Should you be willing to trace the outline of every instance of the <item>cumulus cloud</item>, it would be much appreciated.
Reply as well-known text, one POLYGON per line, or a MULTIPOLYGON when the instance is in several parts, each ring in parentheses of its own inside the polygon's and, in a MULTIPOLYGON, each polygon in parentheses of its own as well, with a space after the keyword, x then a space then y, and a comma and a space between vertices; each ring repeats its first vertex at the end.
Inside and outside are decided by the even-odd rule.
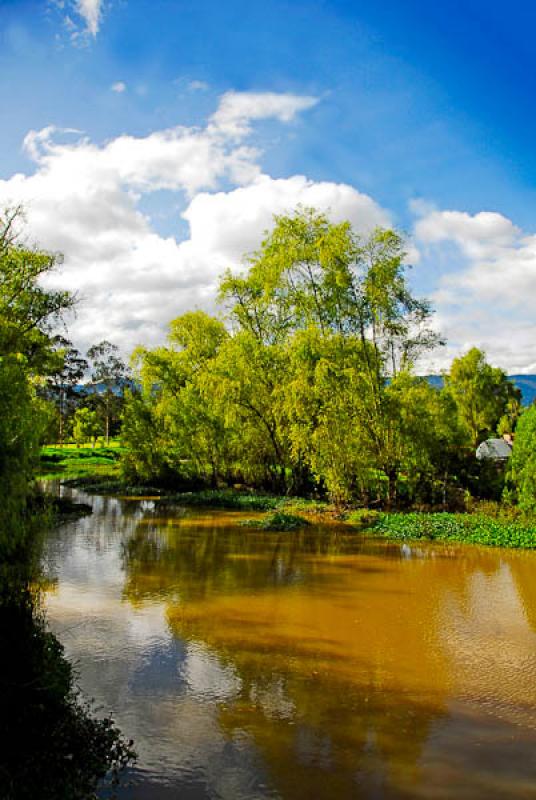
POLYGON ((475 345, 485 349, 492 360, 509 372, 528 372, 536 370, 536 323, 533 312, 533 299, 536 294, 536 235, 526 233, 500 213, 485 211, 472 215, 458 211, 443 211, 433 210, 424 214, 415 224, 415 237, 425 256, 428 268, 433 269, 434 264, 440 264, 445 273, 438 279, 438 287, 433 296, 443 330, 450 341, 450 347, 444 355, 448 358, 475 345))
POLYGON ((111 90, 116 93, 121 93, 125 92, 127 87, 125 83, 122 81, 117 81, 110 86, 111 90))
POLYGON ((291 94, 240 92, 230 91, 223 95, 217 110, 211 117, 209 129, 212 133, 219 132, 227 136, 240 138, 250 133, 252 121, 271 117, 284 122, 289 122, 300 112, 311 108, 319 102, 316 97, 291 94))
MULTIPOLYGON (((92 142, 77 130, 48 127, 27 133, 23 147, 34 166, 29 174, 16 174, 0 183, 0 207, 21 202, 26 209, 30 234, 42 246, 65 255, 61 272, 52 282, 78 292, 81 299, 72 335, 82 348, 104 337, 116 342, 127 352, 138 343, 153 345, 163 339, 168 320, 196 306, 214 312, 218 278, 227 267, 239 268, 244 255, 256 249, 275 214, 291 212, 300 204, 326 210, 335 221, 349 219, 358 232, 391 223, 390 214, 367 195, 347 184, 313 181, 300 174, 276 179, 263 172, 261 154, 255 146, 254 122, 267 117, 287 123, 314 106, 316 99, 308 96, 228 92, 204 127, 178 126, 141 136, 122 135, 103 143, 92 142), (145 196, 164 190, 177 210, 177 231, 187 229, 186 235, 161 235, 143 209, 145 196)), ((438 311, 434 324, 447 338, 450 345, 421 367, 431 371, 446 366, 452 357, 474 345, 485 348, 491 360, 511 372, 536 371, 536 323, 533 319, 532 299, 536 294, 536 236, 519 229, 512 221, 497 212, 483 211, 473 215, 455 210, 439 210, 422 202, 412 206, 417 217, 410 259, 434 274, 436 288, 431 298, 438 311)))
POLYGON ((118 343, 127 352, 138 343, 152 345, 162 340, 168 320, 196 306, 213 312, 218 277, 225 268, 239 265, 243 254, 256 248, 274 213, 292 211, 299 203, 330 211, 334 219, 350 219, 361 231, 390 221, 388 215, 370 198, 348 185, 326 182, 316 183, 301 175, 277 180, 261 172, 259 153, 246 139, 251 133, 251 120, 272 116, 285 122, 312 105, 310 97, 300 103, 297 97, 269 95, 265 103, 260 95, 247 94, 243 102, 235 92, 231 103, 227 94, 205 128, 178 127, 152 133, 144 137, 120 136, 99 146, 76 131, 62 131, 52 127, 27 133, 24 149, 35 165, 31 175, 17 174, 0 183, 0 206, 16 202, 25 204, 31 236, 47 249, 64 253, 62 271, 50 282, 77 291, 81 297, 76 323, 72 325, 72 336, 82 348, 105 337, 118 343), (182 217, 189 227, 188 237, 160 236, 139 205, 146 194, 163 189, 176 193, 183 203, 182 217))

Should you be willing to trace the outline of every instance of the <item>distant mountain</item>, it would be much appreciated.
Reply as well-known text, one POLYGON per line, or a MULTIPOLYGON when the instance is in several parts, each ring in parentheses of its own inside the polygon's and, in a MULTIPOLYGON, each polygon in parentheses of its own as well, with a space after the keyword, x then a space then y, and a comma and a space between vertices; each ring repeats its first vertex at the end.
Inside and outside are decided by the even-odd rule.
MULTIPOLYGON (((522 401, 523 405, 531 405, 536 399, 536 375, 510 375, 509 378, 522 393, 522 401)), ((443 380, 442 376, 436 375, 428 375, 427 379, 431 385, 437 388, 441 388, 443 384, 443 380)))
POLYGON ((536 375, 512 375, 508 378, 522 391, 522 401, 524 405, 531 405, 536 399, 536 375))

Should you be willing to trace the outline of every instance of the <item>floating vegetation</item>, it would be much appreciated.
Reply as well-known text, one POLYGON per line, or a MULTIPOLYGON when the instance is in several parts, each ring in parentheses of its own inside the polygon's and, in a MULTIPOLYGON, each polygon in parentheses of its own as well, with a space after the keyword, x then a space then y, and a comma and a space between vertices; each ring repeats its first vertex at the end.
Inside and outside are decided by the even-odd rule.
POLYGON ((505 521, 479 514, 423 513, 381 513, 371 529, 374 533, 394 539, 417 540, 421 539, 432 540, 456 541, 491 546, 536 549, 536 524, 526 524, 515 521, 505 521))
POLYGON ((261 519, 256 519, 244 520, 241 524, 247 527, 252 527, 268 531, 291 531, 310 525, 309 521, 300 516, 285 513, 280 510, 268 515, 261 519))

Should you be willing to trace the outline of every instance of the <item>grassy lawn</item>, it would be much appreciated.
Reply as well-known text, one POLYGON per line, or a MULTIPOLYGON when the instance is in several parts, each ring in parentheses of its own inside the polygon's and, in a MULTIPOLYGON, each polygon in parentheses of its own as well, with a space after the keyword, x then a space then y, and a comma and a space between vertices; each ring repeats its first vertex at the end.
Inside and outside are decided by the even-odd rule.
POLYGON ((53 446, 46 446, 42 448, 37 478, 41 480, 56 479, 67 479, 88 477, 103 478, 117 478, 119 471, 119 460, 122 450, 118 442, 110 442, 110 446, 94 447, 79 447, 75 445, 53 446))

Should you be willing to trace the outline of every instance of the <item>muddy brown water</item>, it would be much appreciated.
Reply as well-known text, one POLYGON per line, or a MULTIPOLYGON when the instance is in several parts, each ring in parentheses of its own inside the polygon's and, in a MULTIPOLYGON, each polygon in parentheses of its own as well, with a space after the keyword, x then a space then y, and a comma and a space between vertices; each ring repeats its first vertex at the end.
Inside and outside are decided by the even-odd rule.
POLYGON ((82 690, 105 710, 111 710, 126 735, 133 738, 140 757, 119 797, 123 800, 283 798, 287 800, 326 800, 336 798, 536 798, 536 553, 473 547, 390 543, 337 528, 310 527, 299 533, 265 533, 239 526, 246 513, 186 509, 153 500, 92 497, 69 493, 94 507, 94 515, 62 526, 48 537, 44 557, 45 572, 53 581, 46 599, 49 622, 77 667, 82 690))

